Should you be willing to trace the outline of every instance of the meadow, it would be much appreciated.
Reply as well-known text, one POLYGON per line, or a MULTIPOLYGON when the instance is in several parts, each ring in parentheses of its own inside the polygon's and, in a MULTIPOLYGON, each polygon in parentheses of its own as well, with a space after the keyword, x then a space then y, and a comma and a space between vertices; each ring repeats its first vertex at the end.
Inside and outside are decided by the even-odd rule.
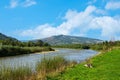
POLYGON ((88 60, 87 60, 80 64, 78 64, 73 67, 66 69, 65 71, 58 75, 50 78, 50 80, 120 80, 120 60, 119 62, 120 58, 120 48, 114 48, 113 50, 105 52, 103 52, 100 54, 88 60), (92 66, 92 68, 87 67, 83 66, 86 64, 91 64, 92 66))

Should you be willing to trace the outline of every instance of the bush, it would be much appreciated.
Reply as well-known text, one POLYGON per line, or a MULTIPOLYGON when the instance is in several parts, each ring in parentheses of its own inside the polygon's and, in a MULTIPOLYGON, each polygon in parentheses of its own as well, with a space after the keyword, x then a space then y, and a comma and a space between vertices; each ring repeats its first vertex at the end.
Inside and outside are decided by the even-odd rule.
POLYGON ((10 46, 2 46, 0 50, 0 57, 9 56, 19 55, 22 54, 26 54, 30 53, 30 50, 21 48, 22 47, 10 46))

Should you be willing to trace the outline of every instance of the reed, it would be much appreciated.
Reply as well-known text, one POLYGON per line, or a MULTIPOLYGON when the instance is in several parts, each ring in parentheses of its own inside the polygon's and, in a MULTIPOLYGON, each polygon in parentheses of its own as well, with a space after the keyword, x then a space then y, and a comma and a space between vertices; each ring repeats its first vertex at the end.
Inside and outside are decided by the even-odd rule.
MULTIPOLYGON (((67 67, 70 67, 76 64, 77 63, 73 61, 69 61, 64 58, 59 56, 54 56, 56 57, 46 58, 44 56, 44 58, 37 62, 35 69, 35 71, 32 71, 32 70, 29 65, 24 66, 20 67, 9 67, 5 65, 4 66, 0 66, 0 80, 45 80, 51 78, 49 77, 53 77, 65 70, 67 67)), ((2 65, 1 63, 0 65, 2 65)))
POLYGON ((30 51, 30 53, 40 52, 45 51, 53 51, 55 50, 50 47, 23 47, 23 49, 26 49, 30 51))
POLYGON ((12 46, 3 46, 1 47, 0 48, 0 57, 14 56, 17 55, 27 54, 39 52, 46 51, 53 51, 55 50, 50 47, 26 47, 12 46))
POLYGON ((44 58, 39 62, 38 62, 36 66, 36 70, 38 73, 36 79, 37 77, 37 80, 41 79, 44 80, 50 77, 51 76, 57 75, 57 73, 59 73, 63 71, 63 70, 69 66, 76 64, 77 63, 73 61, 69 61, 65 59, 64 58, 59 56, 54 56, 56 57, 48 58, 44 58))
POLYGON ((0 70, 0 80, 28 80, 29 78, 32 74, 32 72, 30 68, 29 67, 25 67, 24 65, 24 67, 14 68, 4 66, 4 68, 3 66, 0 70))

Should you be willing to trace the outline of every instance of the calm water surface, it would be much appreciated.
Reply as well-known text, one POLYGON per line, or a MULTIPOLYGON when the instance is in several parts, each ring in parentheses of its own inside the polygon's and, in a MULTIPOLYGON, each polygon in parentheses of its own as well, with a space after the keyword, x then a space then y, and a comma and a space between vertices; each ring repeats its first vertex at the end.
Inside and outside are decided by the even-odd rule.
POLYGON ((78 63, 88 58, 93 56, 98 53, 98 52, 91 50, 84 50, 70 49, 55 49, 57 50, 53 52, 49 52, 45 54, 41 53, 43 54, 39 53, 31 54, 23 55, 8 57, 6 57, 0 58, 0 67, 1 67, 5 65, 12 67, 16 67, 25 66, 27 65, 28 67, 28 65, 32 68, 34 68, 36 63, 42 59, 42 58, 46 57, 47 58, 57 56, 63 56, 65 59, 69 60, 73 60, 78 62, 78 63))

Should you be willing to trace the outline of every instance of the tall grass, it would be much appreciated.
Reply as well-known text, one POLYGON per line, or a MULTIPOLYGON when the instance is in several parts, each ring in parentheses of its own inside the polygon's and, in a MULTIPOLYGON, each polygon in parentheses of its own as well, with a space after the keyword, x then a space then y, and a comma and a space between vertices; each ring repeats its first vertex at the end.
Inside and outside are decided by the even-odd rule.
POLYGON ((37 71, 41 71, 45 70, 45 72, 49 72, 54 71, 58 69, 62 66, 64 65, 64 66, 68 64, 68 60, 67 62, 64 58, 56 56, 57 57, 51 58, 44 58, 40 61, 42 62, 38 62, 36 68, 37 71))
POLYGON ((36 67, 36 71, 38 71, 37 78, 36 76, 37 80, 42 80, 40 79, 44 80, 51 76, 53 76, 57 74, 58 73, 62 72, 66 67, 71 66, 77 63, 73 61, 73 62, 67 60, 62 57, 58 56, 56 56, 52 58, 43 58, 41 61, 37 63, 36 67))
POLYGON ((14 68, 12 66, 12 68, 4 66, 2 67, 0 67, 0 80, 44 80, 48 79, 48 78, 56 75, 61 72, 66 68, 69 66, 72 66, 77 63, 73 61, 69 61, 63 58, 63 57, 56 56, 54 57, 48 58, 44 58, 41 60, 37 62, 36 66, 35 71, 31 71, 33 70, 29 68, 29 64, 28 66, 24 66, 17 68, 18 67, 14 68))
POLYGON ((22 47, 25 49, 30 50, 30 53, 40 52, 45 51, 53 51, 55 50, 50 47, 22 47))
POLYGON ((28 80, 29 78, 32 74, 32 72, 30 68, 29 67, 25 67, 13 68, 7 67, 5 66, 1 68, 0 71, 0 80, 28 80))
POLYGON ((0 57, 11 56, 23 54, 27 54, 30 53, 30 50, 26 49, 16 46, 2 46, 0 50, 0 57))
POLYGON ((26 47, 12 46, 2 46, 0 49, 0 57, 11 56, 20 55, 24 54, 28 54, 37 52, 48 51, 53 51, 55 50, 49 47, 26 47))

